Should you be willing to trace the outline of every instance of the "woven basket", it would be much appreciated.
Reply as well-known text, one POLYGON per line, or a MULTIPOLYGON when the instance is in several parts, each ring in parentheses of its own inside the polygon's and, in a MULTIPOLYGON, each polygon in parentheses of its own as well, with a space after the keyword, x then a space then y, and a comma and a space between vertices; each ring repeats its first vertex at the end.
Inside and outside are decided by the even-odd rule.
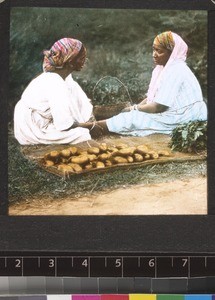
POLYGON ((130 102, 123 102, 125 103, 121 103, 113 105, 106 105, 108 106, 102 105, 98 105, 94 106, 93 112, 96 119, 97 120, 104 120, 116 115, 120 113, 125 107, 130 106, 130 102))

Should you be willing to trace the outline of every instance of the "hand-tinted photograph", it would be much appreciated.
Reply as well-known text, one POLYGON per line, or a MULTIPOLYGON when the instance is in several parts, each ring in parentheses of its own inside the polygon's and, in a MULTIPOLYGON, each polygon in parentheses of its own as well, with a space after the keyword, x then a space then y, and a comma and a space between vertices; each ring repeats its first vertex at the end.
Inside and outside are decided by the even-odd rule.
POLYGON ((8 165, 9 215, 151 215, 207 215, 207 106, 208 102, 207 89, 207 54, 208 48, 207 11, 195 10, 173 10, 113 9, 11 7, 10 30, 10 92, 8 104, 9 125, 8 144, 8 165))

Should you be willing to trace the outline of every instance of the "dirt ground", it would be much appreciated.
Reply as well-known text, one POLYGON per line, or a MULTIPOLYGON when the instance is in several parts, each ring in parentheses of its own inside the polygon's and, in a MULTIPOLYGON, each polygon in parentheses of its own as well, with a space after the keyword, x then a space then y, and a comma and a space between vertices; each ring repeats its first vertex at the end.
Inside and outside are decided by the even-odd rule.
POLYGON ((11 205, 9 209, 9 214, 12 215, 138 215, 144 215, 173 214, 171 215, 180 214, 207 214, 207 194, 206 177, 197 177, 195 178, 187 178, 183 180, 178 180, 162 183, 142 185, 138 185, 130 187, 123 186, 122 188, 106 193, 96 194, 76 199, 67 197, 59 200, 40 199, 36 200, 27 200, 17 203, 11 205))

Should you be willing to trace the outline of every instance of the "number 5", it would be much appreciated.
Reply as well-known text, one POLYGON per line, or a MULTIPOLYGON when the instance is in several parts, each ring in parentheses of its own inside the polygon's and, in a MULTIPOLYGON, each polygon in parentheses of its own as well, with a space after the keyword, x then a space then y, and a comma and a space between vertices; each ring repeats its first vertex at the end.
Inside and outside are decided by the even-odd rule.
POLYGON ((120 268, 122 264, 121 259, 116 259, 115 264, 118 269, 119 266, 120 268))

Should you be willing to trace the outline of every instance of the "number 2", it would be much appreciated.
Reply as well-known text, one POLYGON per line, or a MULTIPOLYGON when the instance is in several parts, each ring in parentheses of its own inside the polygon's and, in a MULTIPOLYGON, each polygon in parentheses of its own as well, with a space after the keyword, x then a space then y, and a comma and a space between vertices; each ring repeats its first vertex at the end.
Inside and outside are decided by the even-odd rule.
POLYGON ((21 260, 20 259, 16 259, 15 262, 15 266, 16 268, 20 268, 21 266, 21 260))

